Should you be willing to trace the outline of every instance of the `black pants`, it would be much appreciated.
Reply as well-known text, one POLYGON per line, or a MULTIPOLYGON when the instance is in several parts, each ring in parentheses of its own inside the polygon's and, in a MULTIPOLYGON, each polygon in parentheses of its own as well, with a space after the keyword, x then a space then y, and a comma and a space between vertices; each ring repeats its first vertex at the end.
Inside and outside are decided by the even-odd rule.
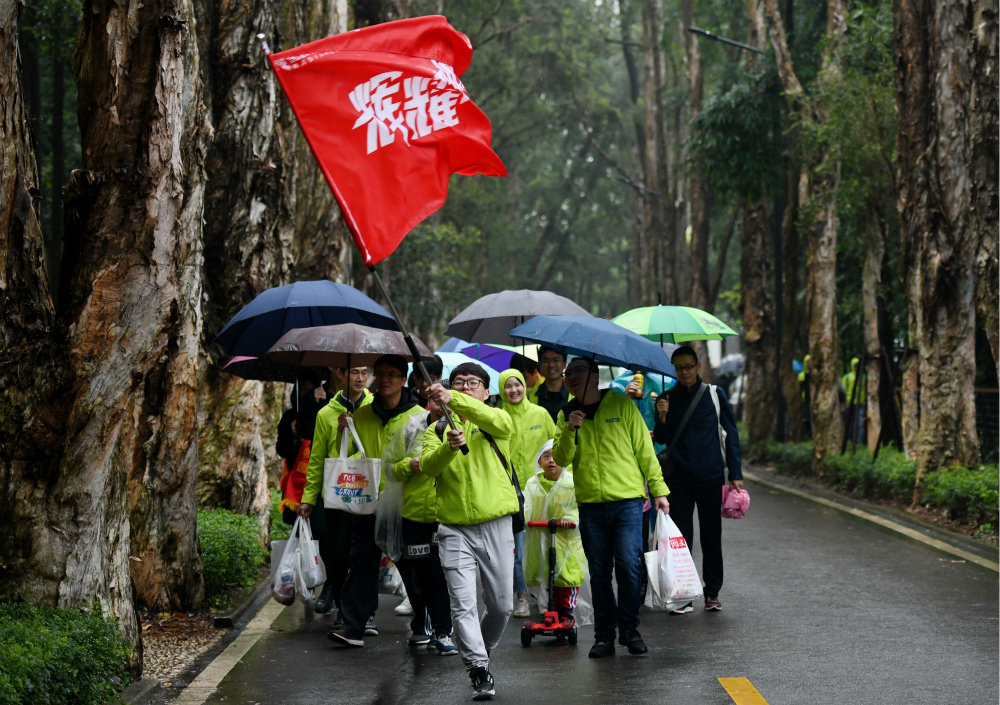
POLYGON ((360 637, 363 633, 368 618, 374 615, 378 605, 378 580, 380 561, 382 553, 375 542, 375 515, 351 515, 350 549, 347 574, 341 593, 341 610, 345 623, 345 629, 353 636, 360 637))
POLYGON ((416 634, 427 633, 433 636, 451 635, 452 627, 449 596, 446 580, 441 565, 436 537, 437 523, 421 523, 402 518, 402 534, 405 547, 403 556, 397 566, 404 583, 414 614, 411 620, 411 631, 416 634))
POLYGON ((693 513, 697 506, 703 563, 702 577, 705 582, 705 596, 717 598, 723 583, 723 562, 721 536, 721 488, 724 482, 723 478, 701 482, 694 481, 675 472, 669 483, 670 516, 682 533, 689 548, 693 550, 693 513))

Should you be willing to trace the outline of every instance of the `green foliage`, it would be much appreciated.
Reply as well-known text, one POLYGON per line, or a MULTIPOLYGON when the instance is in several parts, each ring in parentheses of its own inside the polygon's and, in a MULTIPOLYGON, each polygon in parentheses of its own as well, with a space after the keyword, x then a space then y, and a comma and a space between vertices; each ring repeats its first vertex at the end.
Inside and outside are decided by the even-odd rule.
MULTIPOLYGON (((818 469, 825 479, 832 481, 841 489, 868 499, 892 500, 906 504, 912 500, 917 466, 900 451, 891 446, 881 449, 874 463, 867 448, 859 447, 855 455, 829 455, 822 459, 818 469)), ((991 533, 1000 520, 998 513, 1000 498, 998 466, 994 464, 968 468, 944 468, 928 474, 921 484, 921 502, 934 507, 946 508, 954 518, 968 518, 985 523, 980 533, 991 533)), ((771 440, 756 445, 749 454, 753 462, 774 465, 778 474, 809 475, 816 473, 812 463, 813 446, 811 442, 782 444, 771 440)))
POLYGON ((222 591, 229 585, 248 586, 253 584, 259 568, 265 559, 266 553, 260 542, 258 524, 254 518, 234 513, 224 509, 198 511, 198 522, 199 540, 203 564, 203 576, 207 595, 211 596, 222 591))
POLYGON ((927 474, 922 483, 922 501, 935 507, 946 507, 953 516, 987 520, 994 525, 998 522, 998 505, 1000 505, 1000 491, 998 491, 998 465, 984 465, 974 468, 946 468, 927 474))
POLYGON ((114 696, 115 686, 111 679, 117 677, 120 682, 127 682, 127 661, 131 651, 122 638, 115 621, 102 616, 99 606, 87 611, 76 609, 64 610, 23 603, 0 603, 0 705, 99 705, 114 696))
POLYGON ((784 185, 784 151, 782 101, 774 67, 764 72, 741 72, 728 91, 709 97, 692 127, 693 135, 689 143, 692 160, 700 166, 707 180, 725 197, 735 199, 758 199, 766 194, 780 192, 784 185))
POLYGON ((270 489, 270 532, 271 542, 276 541, 285 540, 291 535, 291 527, 283 521, 283 513, 278 507, 281 500, 281 494, 279 490, 275 489, 270 489))

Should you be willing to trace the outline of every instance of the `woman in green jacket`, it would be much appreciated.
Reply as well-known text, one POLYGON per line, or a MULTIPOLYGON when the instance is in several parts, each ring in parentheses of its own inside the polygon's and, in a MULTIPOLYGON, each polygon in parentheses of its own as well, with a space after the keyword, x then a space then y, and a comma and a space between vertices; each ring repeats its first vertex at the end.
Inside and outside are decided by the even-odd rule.
MULTIPOLYGON (((554 436, 555 426, 549 413, 543 408, 531 402, 527 395, 526 385, 523 375, 515 369, 509 369, 500 374, 499 387, 503 410, 509 414, 514 424, 514 431, 510 443, 510 458, 518 477, 519 485, 523 489, 534 474, 534 459, 539 447, 554 436)), ((512 616, 519 618, 530 617, 530 611, 523 567, 524 531, 515 535, 514 590, 516 594, 512 616)))

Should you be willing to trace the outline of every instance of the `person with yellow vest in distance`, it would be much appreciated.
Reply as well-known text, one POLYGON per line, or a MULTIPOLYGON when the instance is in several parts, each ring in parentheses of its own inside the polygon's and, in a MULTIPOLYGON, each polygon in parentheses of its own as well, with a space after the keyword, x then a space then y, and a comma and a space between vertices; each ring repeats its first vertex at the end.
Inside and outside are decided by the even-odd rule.
POLYGON ((457 429, 449 429, 443 419, 425 432, 420 464, 422 473, 436 479, 439 552, 450 596, 452 621, 459 646, 459 654, 471 679, 475 700, 492 698, 495 693, 495 681, 489 668, 491 651, 498 645, 513 608, 514 540, 511 515, 521 512, 511 465, 511 439, 515 427, 508 412, 484 404, 489 395, 489 374, 479 365, 471 362, 457 365, 450 373, 450 390, 437 383, 428 390, 431 401, 451 408, 457 429), (481 577, 485 613, 479 618, 477 607, 477 566, 481 577), (460 453, 462 445, 467 445, 468 455, 460 453))
POLYGON ((599 658, 614 654, 616 629, 619 643, 635 655, 647 653, 647 649, 638 631, 643 547, 642 524, 647 482, 654 509, 669 512, 668 493, 645 421, 631 398, 612 389, 600 390, 597 362, 577 357, 570 362, 564 374, 568 390, 575 398, 560 410, 552 456, 557 466, 573 466, 575 490, 580 514, 580 532, 590 569, 595 615, 595 642, 588 657, 599 658), (611 583, 613 570, 617 580, 617 601, 611 583))
MULTIPOLYGON (((515 427, 510 444, 512 462, 522 490, 534 475, 534 459, 537 449, 546 441, 554 436, 555 426, 548 412, 530 401, 527 395, 527 383, 521 372, 515 369, 509 369, 500 374, 499 386, 503 409, 510 415, 515 427)), ((515 534, 514 590, 516 597, 512 616, 519 618, 530 617, 530 612, 523 563, 524 531, 515 534)))
MULTIPOLYGON (((401 432, 412 416, 421 415, 427 413, 405 386, 408 367, 404 358, 398 355, 384 355, 376 360, 374 368, 377 391, 370 403, 361 407, 351 415, 343 413, 338 417, 338 432, 328 443, 326 457, 334 457, 339 450, 339 436, 348 425, 348 417, 352 419, 366 457, 379 459, 395 433, 401 432)), ((328 631, 328 638, 336 644, 349 647, 364 647, 364 635, 377 635, 374 617, 378 604, 378 572, 382 553, 375 541, 375 514, 351 515, 351 530, 348 572, 341 591, 341 611, 344 626, 328 631)), ((397 473, 410 464, 410 458, 403 458, 394 465, 393 472, 397 473)), ((384 481, 384 472, 380 479, 380 491, 384 481)), ((354 455, 359 450, 352 446, 354 455)), ((321 465, 325 462, 323 458, 318 460, 321 465)))

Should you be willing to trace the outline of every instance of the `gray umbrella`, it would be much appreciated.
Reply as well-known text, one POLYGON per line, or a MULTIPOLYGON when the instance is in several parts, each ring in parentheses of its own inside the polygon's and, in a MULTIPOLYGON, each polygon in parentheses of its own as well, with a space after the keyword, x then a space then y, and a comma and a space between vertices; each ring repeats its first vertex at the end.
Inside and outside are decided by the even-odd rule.
MULTIPOLYGON (((388 354, 399 355, 408 361, 414 361, 401 332, 350 324, 294 329, 284 334, 268 351, 268 356, 272 362, 311 366, 346 368, 372 365, 380 356, 388 354)), ((433 360, 433 354, 418 338, 413 338, 422 359, 433 360)))
POLYGON ((514 346, 522 345, 524 341, 512 339, 507 332, 537 315, 591 317, 590 313, 569 299, 547 291, 524 290, 507 290, 482 297, 474 302, 450 321, 445 334, 473 343, 488 343, 514 346))

